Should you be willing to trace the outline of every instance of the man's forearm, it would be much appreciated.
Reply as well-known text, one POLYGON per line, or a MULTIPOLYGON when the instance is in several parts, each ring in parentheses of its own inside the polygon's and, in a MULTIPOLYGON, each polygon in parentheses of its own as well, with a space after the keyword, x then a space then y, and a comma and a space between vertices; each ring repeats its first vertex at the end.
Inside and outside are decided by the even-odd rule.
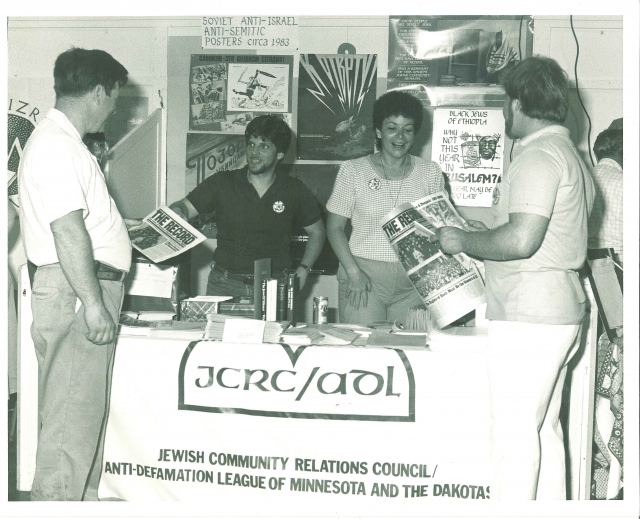
POLYGON ((542 243, 549 223, 549 219, 539 215, 526 213, 510 213, 508 222, 494 229, 485 231, 465 231, 455 227, 443 227, 436 230, 436 236, 443 252, 450 254, 463 252, 477 258, 498 261, 504 261, 527 258, 533 255, 539 248, 542 243))
POLYGON ((316 230, 308 233, 309 235, 301 263, 310 267, 312 267, 322 251, 325 239, 325 232, 323 227, 321 230, 316 230))
POLYGON ((87 231, 82 218, 82 211, 75 211, 52 222, 51 226, 57 253, 61 267, 70 285, 84 306, 88 307, 103 304, 101 288, 96 275, 91 239, 87 231))
POLYGON ((182 218, 186 221, 188 221, 196 216, 198 216, 198 212, 193 205, 186 197, 169 205, 169 208, 178 214, 182 218))
POLYGON ((498 261, 519 259, 523 257, 520 245, 515 233, 509 231, 508 227, 509 223, 495 229, 483 232, 466 232, 462 240, 462 251, 471 256, 479 258, 498 261))

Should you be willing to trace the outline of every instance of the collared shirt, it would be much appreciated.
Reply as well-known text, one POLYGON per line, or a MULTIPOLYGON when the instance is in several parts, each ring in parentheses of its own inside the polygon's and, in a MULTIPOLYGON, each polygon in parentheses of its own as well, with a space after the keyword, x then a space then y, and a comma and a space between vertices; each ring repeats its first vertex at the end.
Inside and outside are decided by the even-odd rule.
POLYGON ((411 202, 445 189, 444 177, 438 164, 411 155, 412 167, 405 179, 387 180, 372 166, 370 155, 362 158, 346 161, 341 166, 331 196, 327 204, 328 211, 351 220, 353 230, 349 240, 350 250, 354 256, 377 261, 392 262, 399 261, 391 246, 379 222, 386 214, 402 203, 411 202))
POLYGON ((600 160, 592 172, 596 192, 593 209, 590 216, 588 230, 589 234, 588 245, 589 249, 613 248, 617 254, 623 254, 623 168, 613 159, 605 158, 600 160))
POLYGON ((516 155, 494 196, 494 228, 506 224, 510 213, 527 213, 542 216, 550 220, 541 246, 530 258, 507 261, 486 261, 487 317, 493 320, 518 321, 545 324, 576 324, 582 321, 585 310, 586 298, 576 271, 584 264, 586 256, 588 214, 593 202, 594 190, 590 174, 569 137, 569 130, 559 125, 550 125, 522 139, 515 148, 516 155))
POLYGON ((38 125, 28 140, 21 160, 18 174, 21 224, 27 255, 30 261, 39 266, 59 262, 50 223, 76 210, 82 210, 85 225, 92 242, 94 259, 125 271, 129 271, 131 260, 131 245, 125 224, 108 192, 104 176, 96 160, 82 141, 80 134, 63 112, 52 108, 38 125))
POLYGON ((253 273, 255 259, 272 258, 272 273, 292 267, 290 244, 292 234, 319 221, 321 217, 319 206, 313 195, 301 180, 278 172, 273 183, 261 198, 247 177, 248 167, 237 170, 219 172, 209 177, 188 194, 187 198, 200 214, 214 212, 217 226, 217 246, 212 258, 220 267, 235 273, 253 273))

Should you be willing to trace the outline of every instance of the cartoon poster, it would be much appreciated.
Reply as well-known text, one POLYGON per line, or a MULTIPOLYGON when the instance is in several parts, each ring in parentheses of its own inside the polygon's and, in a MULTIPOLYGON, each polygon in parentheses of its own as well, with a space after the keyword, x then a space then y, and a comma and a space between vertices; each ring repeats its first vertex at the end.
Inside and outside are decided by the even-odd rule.
POLYGON ((504 99, 499 84, 501 74, 532 54, 533 40, 533 17, 527 16, 390 16, 389 21, 388 90, 398 89, 409 90, 427 106, 450 104, 471 104, 468 99, 472 97, 474 106, 500 106, 504 99))
POLYGON ((203 54, 191 56, 190 80, 189 85, 190 104, 189 129, 193 131, 211 131, 237 133, 243 133, 247 123, 255 116, 252 112, 286 113, 291 111, 291 100, 290 85, 293 56, 219 55, 203 54))
POLYGON ((297 149, 299 159, 322 160, 343 160, 357 158, 373 152, 375 138, 372 119, 373 105, 376 98, 377 58, 376 54, 358 55, 339 54, 335 55, 301 54, 300 59, 298 100, 297 149))
POLYGON ((259 64, 259 66, 252 64, 230 64, 228 74, 229 93, 227 101, 227 111, 248 110, 259 112, 288 112, 289 87, 289 75, 290 69, 288 65, 259 64))
POLYGON ((505 123, 502 111, 494 109, 460 108, 435 108, 433 119, 432 150, 432 160, 438 163, 450 182, 452 200, 457 206, 491 207, 494 188, 501 180, 503 164, 505 123))

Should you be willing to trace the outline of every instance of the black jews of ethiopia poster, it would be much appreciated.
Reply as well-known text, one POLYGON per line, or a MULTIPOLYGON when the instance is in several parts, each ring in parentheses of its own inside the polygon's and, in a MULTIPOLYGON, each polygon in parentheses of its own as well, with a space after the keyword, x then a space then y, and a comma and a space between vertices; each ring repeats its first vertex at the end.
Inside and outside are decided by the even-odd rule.
POLYGON ((372 120, 373 104, 376 98, 377 54, 351 55, 342 54, 336 55, 302 54, 300 58, 298 103, 297 140, 297 151, 298 159, 318 160, 341 160, 357 158, 374 152, 375 137, 372 120))

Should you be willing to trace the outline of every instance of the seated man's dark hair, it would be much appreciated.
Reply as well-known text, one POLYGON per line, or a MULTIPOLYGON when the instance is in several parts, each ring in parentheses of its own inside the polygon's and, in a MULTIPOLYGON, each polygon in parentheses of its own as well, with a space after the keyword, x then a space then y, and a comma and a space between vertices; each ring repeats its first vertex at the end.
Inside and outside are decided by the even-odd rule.
POLYGON ((509 98, 519 100, 524 114, 531 118, 560 123, 565 122, 568 112, 568 83, 566 73, 555 60, 541 56, 534 56, 524 60, 511 69, 505 72, 502 83, 509 98))
POLYGON ((603 158, 623 157, 623 130, 617 129, 607 129, 600 133, 596 139, 593 150, 598 161, 603 158))
POLYGON ((374 128, 380 130, 385 119, 392 116, 402 116, 413 120, 415 133, 417 134, 422 126, 423 118, 423 107, 421 102, 415 97, 407 92, 399 91, 391 91, 381 96, 374 102, 373 113, 373 122, 374 128))
POLYGON ((291 129, 282 119, 275 116, 268 115, 264 115, 255 118, 248 123, 245 132, 245 139, 247 140, 251 137, 260 138, 264 140, 268 139, 273 143, 276 148, 277 152, 286 154, 289 149, 291 141, 291 129))
POLYGON ((54 68, 54 88, 57 97, 79 97, 90 91, 98 85, 102 85, 107 95, 111 96, 111 92, 117 83, 121 87, 127 83, 128 75, 127 69, 116 60, 107 52, 100 50, 89 50, 78 48, 72 48, 57 56, 54 68))

